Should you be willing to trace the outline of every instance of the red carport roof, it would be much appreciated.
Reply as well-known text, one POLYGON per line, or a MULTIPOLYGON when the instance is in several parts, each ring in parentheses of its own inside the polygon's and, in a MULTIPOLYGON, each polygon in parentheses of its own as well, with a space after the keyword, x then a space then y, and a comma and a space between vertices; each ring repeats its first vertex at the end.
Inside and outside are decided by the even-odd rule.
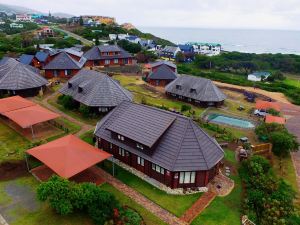
POLYGON ((280 106, 279 104, 275 102, 271 102, 267 101, 257 100, 256 105, 256 109, 264 109, 266 110, 272 108, 278 111, 280 111, 280 106))
POLYGON ((26 99, 19 96, 12 96, 14 97, 9 97, 1 99, 0 100, 0 113, 3 113, 12 111, 28 107, 36 105, 36 104, 26 99))
POLYGON ((266 115, 265 120, 266 123, 272 123, 285 124, 286 120, 285 118, 271 115, 266 115))
POLYGON ((60 115, 51 111, 48 110, 38 105, 27 107, 16 110, 3 113, 1 114, 7 117, 16 123, 23 128, 27 128, 31 126, 39 123, 44 122, 60 117, 60 115))
POLYGON ((60 176, 67 179, 81 172, 102 161, 112 156, 112 155, 91 145, 72 135, 69 135, 64 137, 40 146, 31 149, 26 151, 26 152, 42 162, 60 176))

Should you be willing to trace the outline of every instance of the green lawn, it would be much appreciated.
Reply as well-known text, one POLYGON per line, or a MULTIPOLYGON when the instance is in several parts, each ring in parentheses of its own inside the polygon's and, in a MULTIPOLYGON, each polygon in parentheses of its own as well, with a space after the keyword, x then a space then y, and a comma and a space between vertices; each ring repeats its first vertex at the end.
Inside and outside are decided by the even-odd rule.
POLYGON ((0 155, 0 163, 6 161, 15 160, 19 160, 24 158, 24 151, 30 143, 30 142, 23 137, 15 131, 6 125, 2 123, 0 123, 0 150, 1 148, 0 155))
POLYGON ((87 118, 83 116, 82 115, 79 111, 65 109, 63 106, 57 103, 57 97, 59 96, 58 94, 55 98, 51 99, 48 100, 48 103, 55 107, 59 110, 81 122, 92 125, 96 125, 96 123, 101 119, 100 115, 99 118, 87 118))
POLYGON ((225 154, 224 159, 231 163, 233 165, 237 166, 237 162, 238 163, 235 158, 235 152, 233 150, 225 149, 224 148, 224 152, 225 154))
POLYGON ((216 197, 213 201, 192 223, 192 225, 240 225, 240 215, 242 187, 240 178, 237 176, 230 176, 235 182, 235 186, 232 192, 228 196, 222 197, 216 197))
POLYGON ((122 205, 128 206, 134 209, 142 216, 145 223, 145 224, 150 225, 160 225, 167 224, 165 223, 153 214, 131 199, 115 188, 109 184, 106 183, 101 186, 101 189, 113 193, 116 198, 122 205))
MULTIPOLYGON (((171 195, 164 192, 158 189, 147 182, 139 178, 131 173, 116 165, 115 166, 115 177, 122 181, 124 183, 133 188, 154 202, 175 215, 179 217, 201 196, 201 193, 194 194, 190 195, 171 195)), ((112 165, 110 161, 104 161, 101 166, 107 171, 111 173, 112 169, 111 167, 112 165)))
POLYGON ((93 139, 94 135, 94 130, 89 130, 91 131, 88 131, 85 133, 81 135, 80 136, 81 139, 86 142, 92 145, 94 145, 93 139))

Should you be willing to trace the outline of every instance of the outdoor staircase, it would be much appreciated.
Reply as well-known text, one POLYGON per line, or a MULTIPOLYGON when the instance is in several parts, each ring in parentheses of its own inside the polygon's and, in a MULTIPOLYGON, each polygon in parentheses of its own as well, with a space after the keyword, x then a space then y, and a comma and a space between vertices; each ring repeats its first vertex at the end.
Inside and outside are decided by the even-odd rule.
POLYGON ((213 192, 209 191, 207 192, 205 192, 190 208, 179 218, 183 221, 189 224, 208 206, 214 199, 216 196, 217 195, 213 192))

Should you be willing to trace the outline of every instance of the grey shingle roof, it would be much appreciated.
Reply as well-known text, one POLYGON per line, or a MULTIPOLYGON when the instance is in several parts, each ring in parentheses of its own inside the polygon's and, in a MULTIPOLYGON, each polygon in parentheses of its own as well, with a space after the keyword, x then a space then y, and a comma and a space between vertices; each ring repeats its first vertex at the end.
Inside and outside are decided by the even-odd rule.
POLYGON ((81 58, 81 59, 79 62, 74 59, 65 52, 64 51, 59 53, 43 68, 47 70, 60 69, 81 69, 83 66, 86 60, 85 58, 81 58))
POLYGON ((33 88, 41 87, 47 84, 49 82, 39 74, 36 71, 36 69, 30 66, 21 63, 14 59, 10 58, 5 58, 0 63, 0 89, 5 90, 21 90, 33 88))
POLYGON ((165 61, 163 60, 161 61, 157 61, 153 63, 150 64, 150 65, 152 68, 155 67, 159 66, 164 64, 174 68, 176 69, 177 67, 175 64, 169 61, 165 61))
MULTIPOLYGON (((101 120, 97 125, 95 131, 96 136, 108 141, 144 158, 149 161, 159 165, 166 169, 173 171, 185 171, 208 170, 215 166, 224 156, 224 152, 217 142, 202 130, 194 121, 187 117, 170 112, 147 106, 135 104, 130 102, 124 101, 101 120), (122 121, 122 126, 127 127, 123 136, 127 137, 132 135, 132 133, 136 133, 135 126, 141 127, 145 127, 145 131, 139 131, 144 133, 147 132, 147 141, 149 136, 153 135, 152 140, 157 139, 158 134, 156 132, 157 123, 152 122, 156 120, 160 121, 163 117, 163 124, 169 124, 165 122, 174 120, 169 126, 165 125, 166 129, 164 132, 160 132, 159 138, 154 148, 153 153, 150 154, 129 146, 122 142, 112 138, 111 135, 110 127, 117 123, 119 119, 122 121)), ((141 136, 137 136, 140 142, 141 136)))
POLYGON ((166 92, 173 94, 184 96, 192 99, 204 102, 218 102, 222 101, 226 99, 226 96, 211 80, 199 77, 192 76, 188 75, 180 75, 177 79, 168 84, 165 88, 166 92), (177 84, 181 86, 181 90, 180 90, 176 88, 177 84), (195 92, 191 92, 191 89, 195 89, 195 92))
POLYGON ((163 80, 175 80, 177 77, 176 73, 171 70, 167 65, 164 64, 160 66, 156 71, 151 73, 148 77, 148 79, 163 80))
POLYGON ((97 107, 114 107, 121 103, 123 100, 132 101, 132 94, 121 86, 118 82, 114 80, 110 77, 105 74, 97 72, 92 70, 88 70, 82 69, 62 87, 59 91, 63 94, 72 96, 76 100, 88 106, 97 107), (78 92, 78 87, 82 88, 82 92, 78 92), (73 87, 68 87, 70 83, 73 87))
POLYGON ((41 62, 45 62, 49 55, 50 54, 40 51, 36 53, 35 57, 41 62))
POLYGON ((115 59, 113 58, 119 59, 126 58, 130 58, 132 57, 129 53, 118 46, 114 45, 101 45, 99 46, 95 46, 89 50, 84 54, 84 56, 87 60, 91 60, 110 59, 115 59), (115 55, 107 56, 101 55, 101 52, 110 52, 108 51, 120 52, 120 54, 119 55, 115 55))
POLYGON ((178 49, 178 47, 176 46, 165 46, 162 51, 164 52, 173 53, 174 54, 178 49))
POLYGON ((22 54, 19 59, 20 62, 27 65, 30 65, 34 57, 34 55, 32 55, 22 54))

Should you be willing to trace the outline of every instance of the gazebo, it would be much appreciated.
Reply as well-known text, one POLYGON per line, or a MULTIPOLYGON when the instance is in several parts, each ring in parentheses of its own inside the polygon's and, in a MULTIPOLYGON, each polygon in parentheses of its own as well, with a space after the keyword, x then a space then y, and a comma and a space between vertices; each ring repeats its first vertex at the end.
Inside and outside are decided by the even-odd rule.
POLYGON ((40 123, 49 121, 60 117, 60 115, 38 105, 26 99, 19 96, 7 97, 9 98, 0 99, 0 114, 5 117, 9 119, 19 126, 24 129, 29 127, 31 130, 32 136, 34 139, 34 133, 33 126, 40 123))
POLYGON ((99 169, 93 166, 113 156, 112 155, 89 144, 85 142, 73 135, 69 135, 53 141, 33 148, 26 151, 26 153, 32 156, 44 164, 35 168, 30 170, 28 162, 26 157, 27 166, 29 171, 40 181, 45 181, 49 179, 54 173, 66 179, 69 179, 81 182, 86 181, 93 182, 97 184, 104 182, 99 173, 99 169))

